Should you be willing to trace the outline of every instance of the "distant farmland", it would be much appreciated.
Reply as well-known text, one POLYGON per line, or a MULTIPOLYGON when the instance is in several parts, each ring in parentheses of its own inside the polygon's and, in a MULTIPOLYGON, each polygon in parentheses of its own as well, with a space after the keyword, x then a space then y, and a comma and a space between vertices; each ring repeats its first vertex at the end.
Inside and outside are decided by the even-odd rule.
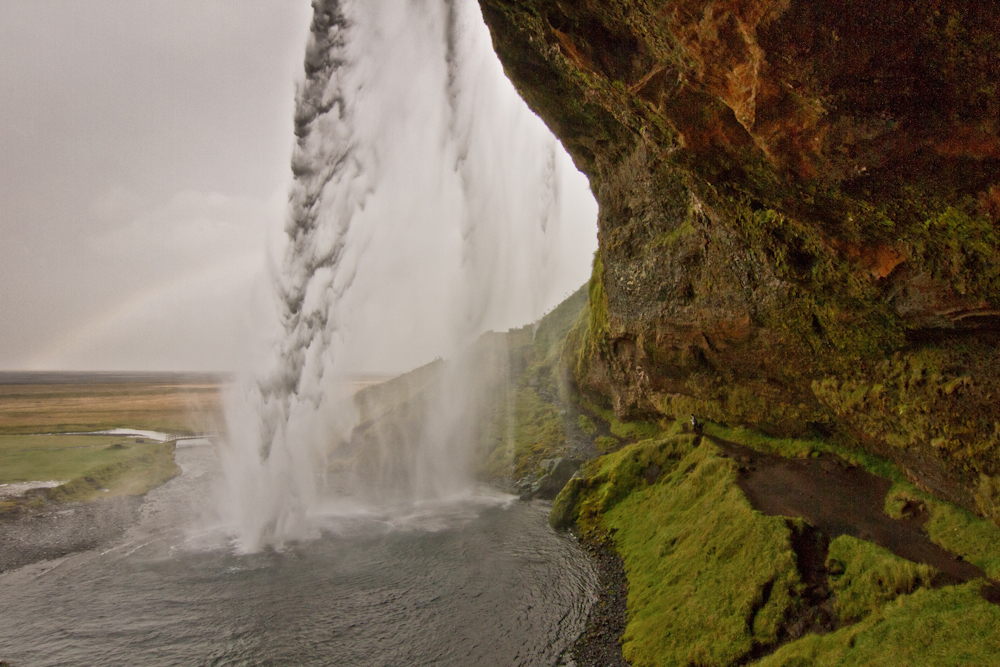
POLYGON ((184 374, 56 373, 0 373, 0 434, 19 434, 91 431, 117 427, 155 430, 176 433, 190 433, 222 430, 221 390, 228 378, 221 376, 184 374))

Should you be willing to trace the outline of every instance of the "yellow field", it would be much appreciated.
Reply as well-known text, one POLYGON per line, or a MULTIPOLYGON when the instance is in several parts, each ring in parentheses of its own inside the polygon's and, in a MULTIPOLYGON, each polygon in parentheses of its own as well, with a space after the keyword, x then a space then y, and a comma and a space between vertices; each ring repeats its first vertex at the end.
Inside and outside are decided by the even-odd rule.
POLYGON ((35 384, 0 385, 0 434, 19 434, 91 431, 117 427, 154 430, 175 433, 190 433, 220 430, 222 422, 221 414, 220 385, 215 383, 165 384, 161 383, 35 384))

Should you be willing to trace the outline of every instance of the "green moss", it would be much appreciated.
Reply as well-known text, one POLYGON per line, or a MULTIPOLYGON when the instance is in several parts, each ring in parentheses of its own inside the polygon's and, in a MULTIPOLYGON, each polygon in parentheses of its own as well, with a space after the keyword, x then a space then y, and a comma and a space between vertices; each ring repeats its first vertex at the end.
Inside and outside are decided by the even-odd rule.
POLYGON ((541 459, 550 457, 565 444, 565 434, 562 423, 562 418, 556 405, 541 399, 535 389, 529 387, 519 389, 516 393, 513 417, 514 421, 513 440, 514 475, 522 475, 533 470, 541 459))
POLYGON ((782 438, 773 437, 744 427, 730 427, 706 421, 702 427, 705 434, 749 447, 756 450, 789 458, 803 458, 816 456, 822 453, 834 455, 853 465, 857 465, 876 475, 898 482, 905 479, 893 462, 870 454, 862 450, 820 439, 782 438))
POLYGON ((584 414, 580 414, 578 417, 578 425, 581 431, 588 435, 592 436, 596 434, 597 428, 595 424, 591 418, 584 414))
POLYGON ((995 298, 1000 291, 1000 265, 997 260, 1000 237, 996 224, 981 215, 972 215, 968 211, 976 206, 971 200, 962 208, 935 202, 928 204, 926 200, 920 202, 925 210, 922 228, 913 241, 915 255, 931 268, 930 273, 937 279, 951 286, 959 294, 981 294, 995 298))
POLYGON ((690 214, 677 228, 659 235, 652 243, 652 247, 666 250, 671 248, 688 238, 696 235, 697 231, 691 221, 690 214))
POLYGON ((886 497, 886 511, 891 516, 899 519, 903 507, 907 501, 923 504, 930 515, 923 529, 932 541, 984 570, 991 579, 1000 579, 1000 527, 990 521, 977 517, 964 509, 919 490, 908 482, 899 482, 892 487, 886 497))
POLYGON ((737 486, 734 464, 715 455, 718 449, 690 434, 636 443, 587 465, 586 477, 556 501, 564 503, 574 494, 577 498, 577 523, 584 534, 609 533, 624 561, 629 583, 628 622, 623 639, 623 655, 634 665, 729 665, 749 653, 757 645, 775 642, 784 619, 795 604, 799 581, 785 521, 753 512, 737 486))
POLYGON ((549 517, 549 524, 556 530, 566 530, 571 528, 576 524, 577 516, 577 506, 581 493, 587 489, 587 483, 583 478, 573 477, 567 483, 555 499, 549 517))
POLYGON ((1000 526, 1000 476, 991 476, 981 473, 978 485, 977 485, 974 496, 978 509, 983 516, 989 519, 996 525, 1000 526))
POLYGON ((609 333, 609 322, 608 305, 603 283, 603 266, 600 251, 596 251, 594 256, 592 274, 588 286, 588 302, 586 324, 586 328, 573 338, 580 337, 575 368, 577 378, 585 377, 590 366, 595 358, 606 346, 609 333))
MULTIPOLYGON (((492 399, 492 409, 479 432, 481 459, 480 474, 489 479, 506 479, 515 478, 533 470, 541 459, 559 456, 565 448, 567 430, 574 425, 567 415, 573 392, 569 382, 567 343, 581 317, 586 317, 588 293, 586 284, 536 323, 501 334, 490 334, 501 339, 506 346, 508 362, 508 379, 492 399)), ((586 432, 585 416, 581 415, 578 425, 586 432)))
POLYGON ((740 444, 763 452, 775 454, 790 458, 806 458, 812 456, 815 452, 822 451, 823 443, 818 440, 812 440, 789 438, 774 438, 743 427, 730 427, 710 422, 704 422, 701 429, 706 435, 740 444))
POLYGON ((751 651, 754 645, 775 642, 781 622, 791 608, 798 577, 783 520, 754 513, 735 485, 735 473, 731 465, 702 448, 682 460, 669 479, 648 489, 639 489, 607 514, 606 525, 614 531, 616 546, 623 557, 629 578, 629 622, 622 640, 624 656, 634 665, 660 665, 683 664, 727 665, 751 651))
POLYGON ((829 546, 827 565, 830 575, 830 588, 835 597, 835 609, 842 622, 855 622, 877 612, 887 603, 920 587, 930 585, 936 571, 930 566, 914 563, 900 558, 888 551, 869 542, 846 535, 842 535, 833 540, 829 546))
POLYGON ((978 593, 979 584, 975 582, 961 586, 934 590, 922 589, 911 595, 904 595, 858 623, 827 635, 809 635, 785 646, 757 663, 758 667, 844 667, 878 665, 882 667, 962 667, 970 665, 994 665, 1000 652, 1000 607, 985 601, 978 593))
POLYGON ((677 462, 691 451, 695 441, 695 435, 677 435, 668 437, 636 443, 587 463, 582 470, 586 478, 588 491, 577 507, 578 527, 585 537, 600 529, 600 520, 604 512, 627 495, 644 480, 642 473, 656 465, 661 471, 673 469, 677 462))
POLYGON ((997 454, 1000 450, 1000 424, 994 421, 993 407, 953 353, 931 348, 923 348, 896 354, 873 365, 839 377, 828 377, 812 382, 813 395, 840 418, 846 419, 871 437, 902 449, 928 444, 953 466, 976 472, 992 473, 996 468, 997 454))
POLYGON ((663 428, 657 423, 642 420, 626 421, 620 421, 615 415, 613 411, 602 407, 582 397, 578 399, 581 407, 597 418, 606 423, 611 433, 619 439, 636 441, 658 437, 663 434, 663 428))
POLYGON ((621 443, 618 439, 612 436, 599 436, 594 440, 594 445, 599 452, 604 453, 608 453, 618 449, 621 443))
POLYGON ((658 424, 641 420, 625 422, 619 422, 616 420, 611 425, 611 430, 613 434, 623 439, 634 439, 636 440, 654 438, 658 436, 662 431, 658 424))
MULTIPOLYGON (((851 259, 834 248, 818 226, 770 208, 759 208, 746 199, 732 201, 737 227, 744 235, 756 259, 786 285, 788 292, 782 300, 761 308, 759 316, 763 326, 784 333, 790 359, 799 356, 796 346, 804 345, 807 351, 824 353, 799 369, 789 368, 787 372, 793 377, 814 367, 830 370, 854 368, 858 358, 877 358, 903 344, 903 330, 897 317, 879 295, 878 287, 871 278, 870 269, 862 264, 860 258, 851 259)), ((873 218, 865 223, 866 228, 892 228, 891 220, 876 211, 840 211, 849 220, 855 215, 873 218)))

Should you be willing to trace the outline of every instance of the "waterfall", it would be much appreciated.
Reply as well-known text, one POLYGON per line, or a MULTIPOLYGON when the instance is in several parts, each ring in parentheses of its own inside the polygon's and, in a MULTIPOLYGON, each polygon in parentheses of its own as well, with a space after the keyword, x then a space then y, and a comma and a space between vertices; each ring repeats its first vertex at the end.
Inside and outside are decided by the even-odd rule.
POLYGON ((230 400, 227 412, 228 443, 221 453, 226 480, 224 505, 243 549, 251 551, 316 534, 315 517, 333 502, 375 505, 451 497, 473 487, 465 450, 475 414, 487 396, 472 382, 471 369, 502 365, 502 350, 494 348, 465 363, 451 362, 440 377, 433 402, 422 405, 432 417, 412 432, 374 439, 347 472, 332 459, 350 441, 361 416, 345 388, 351 373, 404 371, 439 357, 457 359, 484 332, 530 323, 586 279, 597 213, 583 180, 551 133, 528 109, 505 78, 475 0, 316 0, 294 121, 296 142, 291 162, 293 177, 285 226, 287 242, 273 281, 283 333, 265 367, 230 400), (362 467, 369 472, 345 498, 344 490, 362 467))

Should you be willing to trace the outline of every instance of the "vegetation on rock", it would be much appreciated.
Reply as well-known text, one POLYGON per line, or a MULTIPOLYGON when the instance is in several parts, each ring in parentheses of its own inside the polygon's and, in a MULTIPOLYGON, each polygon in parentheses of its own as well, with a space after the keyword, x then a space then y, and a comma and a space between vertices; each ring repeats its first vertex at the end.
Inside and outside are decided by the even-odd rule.
MULTIPOLYGON (((554 503, 550 522, 556 527, 573 527, 584 540, 610 541, 623 557, 629 582, 628 622, 622 642, 624 656, 634 665, 758 665, 921 664, 936 665, 989 664, 998 646, 995 630, 1000 619, 1000 607, 979 595, 983 580, 946 587, 933 567, 907 561, 868 541, 843 534, 830 542, 818 570, 801 544, 811 534, 808 524, 754 511, 737 484, 737 465, 706 438, 683 432, 679 421, 657 438, 640 441, 586 464, 583 476, 570 481, 554 503), (832 617, 825 627, 815 605, 832 608, 832 617)), ((931 509, 926 531, 933 540, 983 568, 991 579, 1000 576, 1000 529, 947 502, 932 497, 899 480, 886 499, 886 512, 899 514, 906 501, 925 502, 931 509)), ((782 440, 707 424, 706 430, 728 435, 766 451, 807 458, 841 448, 818 441, 782 440)), ((862 456, 856 462, 902 481, 903 475, 888 461, 862 456)))
POLYGON ((914 482, 985 516, 1000 517, 1000 450, 996 406, 1000 391, 1000 161, 1000 15, 984 5, 955 0, 860 2, 754 0, 733 4, 711 0, 576 2, 549 0, 479 0, 504 69, 529 105, 548 123, 589 178, 599 204, 599 252, 590 286, 591 310, 571 334, 575 381, 590 403, 613 410, 619 421, 681 418, 691 413, 781 436, 815 435, 893 459, 914 482))

